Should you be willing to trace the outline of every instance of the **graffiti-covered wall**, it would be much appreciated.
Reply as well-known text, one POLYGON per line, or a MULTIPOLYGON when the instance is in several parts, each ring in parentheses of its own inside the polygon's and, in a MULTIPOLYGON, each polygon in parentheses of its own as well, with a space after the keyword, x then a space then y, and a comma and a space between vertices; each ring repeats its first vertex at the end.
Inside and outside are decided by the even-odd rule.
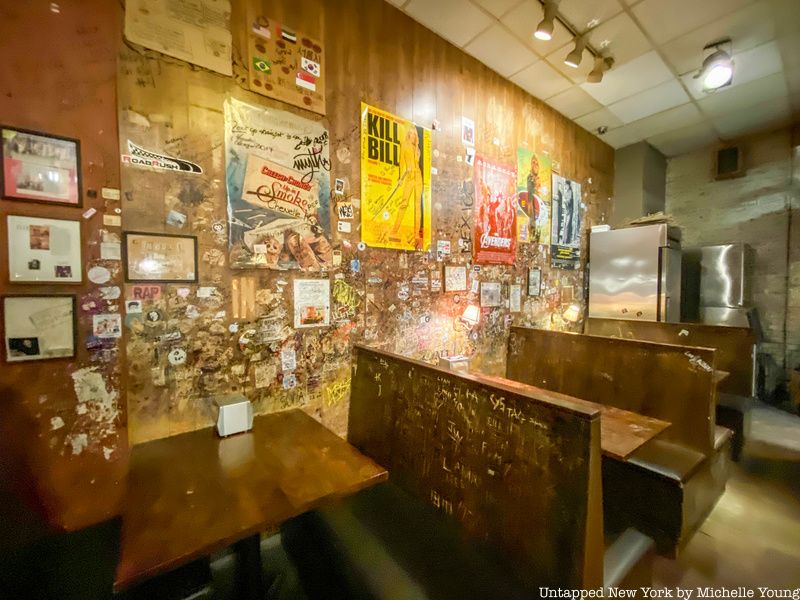
POLYGON ((469 354, 473 368, 502 374, 509 323, 562 328, 564 310, 583 299, 583 255, 588 227, 606 219, 613 176, 613 149, 384 2, 361 0, 244 3, 232 3, 233 75, 218 74, 125 41, 119 51, 118 89, 123 230, 159 234, 150 247, 171 263, 169 272, 147 280, 148 253, 139 256, 142 271, 125 284, 125 331, 130 439, 139 442, 211 425, 214 396, 243 392, 261 413, 299 406, 339 433, 345 433, 352 343, 362 342, 432 362, 442 355, 469 354), (269 73, 285 67, 283 50, 294 51, 294 43, 302 48, 303 72, 287 72, 307 93, 309 111, 293 104, 265 96, 269 73), (362 152, 362 102, 387 116, 387 125, 373 118, 373 133, 390 141, 386 154, 375 141, 374 155, 362 152), (195 236, 197 269, 184 267, 192 250, 175 236, 195 236), (540 267, 541 292, 529 296, 529 268, 540 267), (477 324, 462 318, 468 305, 480 308, 477 324), (481 245, 496 264, 473 261, 481 245), (399 171, 390 177, 377 168, 383 159, 399 171), (361 185, 369 172, 371 187, 361 185))

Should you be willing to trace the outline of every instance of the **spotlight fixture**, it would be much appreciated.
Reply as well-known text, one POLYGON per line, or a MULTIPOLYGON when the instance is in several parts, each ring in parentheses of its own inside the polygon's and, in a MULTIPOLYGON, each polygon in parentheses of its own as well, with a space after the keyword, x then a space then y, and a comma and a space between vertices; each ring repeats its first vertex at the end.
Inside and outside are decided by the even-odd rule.
POLYGON ((565 57, 564 62, 567 65, 573 68, 577 68, 581 63, 584 50, 586 46, 586 41, 581 37, 575 37, 575 46, 571 52, 565 57))
POLYGON ((536 31, 533 33, 534 37, 540 40, 547 41, 551 40, 554 29, 554 21, 557 15, 557 9, 558 3, 554 0, 548 0, 544 2, 544 17, 538 25, 536 31))
POLYGON ((710 92, 731 84, 733 76, 734 63, 731 59, 732 50, 730 37, 722 40, 709 44, 704 47, 704 51, 713 49, 714 51, 704 59, 702 66, 698 72, 694 77, 695 79, 702 78, 704 91, 710 92), (727 44, 729 46, 728 51, 719 47, 727 44))
POLYGON ((611 57, 595 56, 593 69, 587 77, 587 82, 592 83, 598 83, 602 81, 604 73, 612 67, 614 63, 614 59, 611 57))

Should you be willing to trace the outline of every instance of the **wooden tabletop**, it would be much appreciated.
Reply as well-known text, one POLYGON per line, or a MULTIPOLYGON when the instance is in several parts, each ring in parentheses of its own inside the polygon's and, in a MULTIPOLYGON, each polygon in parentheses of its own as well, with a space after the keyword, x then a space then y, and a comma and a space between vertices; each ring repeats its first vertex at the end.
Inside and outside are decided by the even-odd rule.
POLYGON ((299 409, 256 417, 251 432, 220 439, 213 428, 201 430, 134 446, 131 453, 128 491, 124 505, 121 550, 115 585, 118 590, 224 548, 248 536, 277 527, 284 521, 317 507, 326 499, 348 495, 387 479, 388 472, 299 409))
MULTIPOLYGON (((604 455, 623 460, 640 447, 669 427, 671 423, 636 413, 568 396, 550 391, 546 392, 552 396, 565 399, 584 407, 601 411, 601 448, 604 455)), ((499 382, 512 387, 536 389, 536 387, 507 379, 493 376, 482 376, 490 380, 499 382)))

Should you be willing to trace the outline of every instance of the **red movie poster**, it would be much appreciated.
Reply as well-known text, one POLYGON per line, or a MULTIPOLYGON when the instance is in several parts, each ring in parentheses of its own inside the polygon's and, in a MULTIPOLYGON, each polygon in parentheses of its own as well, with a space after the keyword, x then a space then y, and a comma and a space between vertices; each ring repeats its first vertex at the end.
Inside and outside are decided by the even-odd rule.
POLYGON ((513 166, 496 163, 477 155, 474 168, 475 204, 474 257, 477 263, 513 264, 515 259, 516 239, 516 219, 517 213, 515 202, 516 171, 513 166))

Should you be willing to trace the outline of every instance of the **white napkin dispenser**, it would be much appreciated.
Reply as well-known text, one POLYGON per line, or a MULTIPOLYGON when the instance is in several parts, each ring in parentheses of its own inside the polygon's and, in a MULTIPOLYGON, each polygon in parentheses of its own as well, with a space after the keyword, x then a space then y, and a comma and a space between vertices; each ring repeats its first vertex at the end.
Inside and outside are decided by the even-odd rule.
POLYGON ((240 394, 231 394, 215 398, 214 402, 219 408, 217 423, 217 431, 220 436, 224 437, 251 430, 253 425, 253 410, 251 402, 240 394))

